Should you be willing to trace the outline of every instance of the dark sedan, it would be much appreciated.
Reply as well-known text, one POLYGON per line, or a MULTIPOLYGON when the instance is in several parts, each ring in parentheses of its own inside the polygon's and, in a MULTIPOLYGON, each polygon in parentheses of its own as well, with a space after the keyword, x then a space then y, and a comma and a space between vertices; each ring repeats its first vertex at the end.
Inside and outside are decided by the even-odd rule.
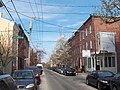
POLYGON ((120 73, 119 73, 115 74, 115 75, 112 80, 111 83, 111 89, 114 90, 120 90, 120 73))
POLYGON ((92 71, 91 73, 87 75, 86 80, 86 84, 90 84, 96 86, 97 86, 98 90, 110 89, 110 83, 114 75, 114 73, 110 71, 92 71))
POLYGON ((34 76, 33 70, 18 70, 14 72, 13 75, 14 80, 16 81, 17 87, 18 90, 37 90, 37 85, 36 78, 34 76))
POLYGON ((67 76, 70 75, 74 75, 75 77, 76 74, 75 69, 67 67, 65 67, 63 71, 63 74, 67 76))

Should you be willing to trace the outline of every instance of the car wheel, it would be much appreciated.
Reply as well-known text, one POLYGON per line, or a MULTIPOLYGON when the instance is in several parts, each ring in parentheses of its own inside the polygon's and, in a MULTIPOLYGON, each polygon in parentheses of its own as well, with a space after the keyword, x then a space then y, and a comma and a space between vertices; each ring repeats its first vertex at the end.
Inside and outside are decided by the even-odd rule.
POLYGON ((117 88, 115 87, 113 87, 112 90, 117 90, 117 88))
POLYGON ((86 80, 86 84, 89 85, 89 82, 87 78, 86 80))
POLYGON ((97 88, 99 90, 101 90, 100 83, 98 81, 97 88))

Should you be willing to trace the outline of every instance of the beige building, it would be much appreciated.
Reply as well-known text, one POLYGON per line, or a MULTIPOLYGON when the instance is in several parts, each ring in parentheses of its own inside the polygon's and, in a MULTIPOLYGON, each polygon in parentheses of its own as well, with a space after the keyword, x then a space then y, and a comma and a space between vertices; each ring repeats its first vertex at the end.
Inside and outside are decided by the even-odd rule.
POLYGON ((13 67, 17 69, 18 68, 17 64, 18 66, 18 39, 14 36, 17 36, 19 29, 18 25, 14 22, 6 19, 2 18, 2 14, 0 14, 0 64, 1 70, 2 68, 3 70, 2 65, 4 65, 5 66, 4 71, 10 73, 12 72, 13 67), (1 61, 3 61, 3 64, 2 63, 1 61))

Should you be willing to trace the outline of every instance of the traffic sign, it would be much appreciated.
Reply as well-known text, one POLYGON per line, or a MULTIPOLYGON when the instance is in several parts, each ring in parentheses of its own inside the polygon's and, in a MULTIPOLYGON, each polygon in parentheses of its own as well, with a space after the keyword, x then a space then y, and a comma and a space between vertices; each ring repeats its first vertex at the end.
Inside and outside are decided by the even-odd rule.
POLYGON ((14 36, 11 38, 15 39, 19 38, 17 39, 23 39, 25 37, 21 36, 14 36))

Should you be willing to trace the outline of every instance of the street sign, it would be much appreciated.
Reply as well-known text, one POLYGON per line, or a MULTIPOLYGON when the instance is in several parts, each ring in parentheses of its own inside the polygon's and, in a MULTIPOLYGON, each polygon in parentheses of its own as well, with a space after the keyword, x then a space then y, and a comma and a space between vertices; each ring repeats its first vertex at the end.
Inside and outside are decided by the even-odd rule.
POLYGON ((15 39, 19 38, 17 39, 23 39, 25 37, 21 36, 14 36, 11 38, 15 39))

